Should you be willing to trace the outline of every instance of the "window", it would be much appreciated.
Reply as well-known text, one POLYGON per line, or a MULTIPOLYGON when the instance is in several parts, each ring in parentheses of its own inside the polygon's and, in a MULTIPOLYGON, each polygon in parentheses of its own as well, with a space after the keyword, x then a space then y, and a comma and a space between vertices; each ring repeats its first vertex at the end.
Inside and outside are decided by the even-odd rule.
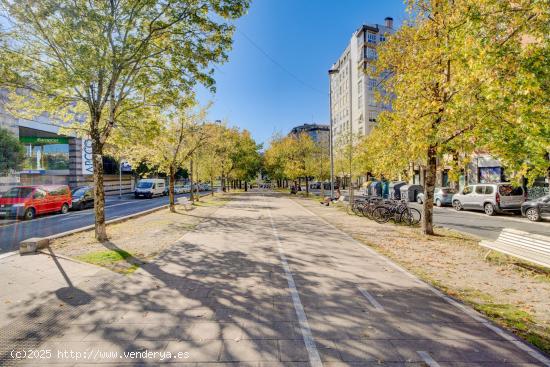
POLYGON ((24 187, 14 187, 5 192, 1 197, 4 198, 25 198, 29 196, 33 190, 32 188, 24 187))
POLYGON ((376 43, 376 34, 372 33, 368 32, 370 33, 367 33, 367 42, 370 43, 376 43))
POLYGON ((380 37, 380 42, 385 42, 385 39, 386 41, 385 35, 381 34, 380 37))
POLYGON ((369 78, 369 82, 368 89, 372 91, 373 90, 376 88, 377 84, 377 80, 372 78, 369 78))
POLYGON ((372 111, 370 111, 368 115, 369 116, 368 120, 371 122, 376 122, 376 118, 377 116, 376 112, 372 111))
POLYGON ((370 95, 368 99, 369 101, 369 106, 374 107, 376 107, 377 106, 376 101, 373 95, 370 95))
POLYGON ((485 190, 485 186, 476 186, 475 190, 476 194, 480 194, 483 195, 485 190))
POLYGON ((524 193, 523 190, 522 186, 514 187, 511 185, 503 185, 499 186, 499 191, 500 195, 505 196, 523 196, 524 193))
POLYGON ((375 59, 376 57, 376 51, 375 49, 371 47, 367 47, 366 49, 365 47, 365 57, 368 59, 375 59))
POLYGON ((462 194, 464 195, 468 195, 472 193, 473 192, 473 188, 470 186, 466 186, 463 190, 462 194))
POLYGON ((68 195, 69 193, 69 191, 67 187, 61 186, 49 191, 51 195, 55 196, 59 196, 68 195))
POLYGON ((38 189, 36 189, 33 195, 33 198, 36 199, 41 199, 46 197, 46 192, 42 190, 38 189))

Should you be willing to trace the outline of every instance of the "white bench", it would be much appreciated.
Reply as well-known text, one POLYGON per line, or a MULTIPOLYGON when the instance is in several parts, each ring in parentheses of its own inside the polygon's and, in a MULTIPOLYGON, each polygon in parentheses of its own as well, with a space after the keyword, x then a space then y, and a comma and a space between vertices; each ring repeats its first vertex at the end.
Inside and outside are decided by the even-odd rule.
POLYGON ((508 228, 504 228, 501 232, 496 241, 488 241, 484 240, 480 242, 481 246, 494 250, 546 267, 550 267, 550 237, 542 235, 528 233, 523 231, 508 228))
POLYGON ((177 204, 182 205, 183 205, 186 211, 192 209, 193 209, 193 203, 186 197, 181 197, 177 199, 177 204))

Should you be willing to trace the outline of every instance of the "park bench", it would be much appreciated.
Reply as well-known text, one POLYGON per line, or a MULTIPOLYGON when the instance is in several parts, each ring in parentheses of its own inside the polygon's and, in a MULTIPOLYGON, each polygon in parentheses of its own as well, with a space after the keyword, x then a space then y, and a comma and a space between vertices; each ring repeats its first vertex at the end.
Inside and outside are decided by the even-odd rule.
POLYGON ((492 241, 484 240, 480 242, 481 246, 525 260, 529 261, 535 264, 550 268, 550 236, 533 234, 518 230, 509 228, 504 228, 496 240, 492 241))
POLYGON ((186 197, 181 197, 177 199, 177 203, 180 205, 184 206, 184 207, 186 211, 192 209, 193 209, 193 203, 186 197))

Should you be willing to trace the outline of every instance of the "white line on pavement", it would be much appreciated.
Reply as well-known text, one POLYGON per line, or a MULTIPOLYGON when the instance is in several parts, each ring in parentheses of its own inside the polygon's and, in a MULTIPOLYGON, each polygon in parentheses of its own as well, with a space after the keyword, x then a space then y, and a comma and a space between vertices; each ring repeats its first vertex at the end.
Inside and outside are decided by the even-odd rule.
POLYGON ((293 303, 299 323, 305 345, 307 349, 310 363, 312 367, 323 367, 323 365, 310 329, 308 321, 296 287, 296 285, 281 244, 279 235, 275 226, 272 214, 269 208, 268 212, 272 229, 277 243, 278 250, 285 273, 290 291, 293 303))
POLYGON ((360 242, 347 233, 338 228, 324 218, 314 213, 310 210, 299 204, 293 200, 288 199, 293 203, 311 215, 318 218, 324 222, 330 227, 341 234, 364 251, 370 254, 382 259, 390 266, 406 275, 420 284, 427 286, 429 290, 443 299, 450 304, 461 310, 477 321, 481 323, 494 332, 506 340, 510 341, 520 349, 526 352, 534 358, 543 363, 546 367, 550 367, 550 359, 545 356, 537 350, 526 343, 520 340, 511 334, 504 331, 480 315, 479 313, 447 296, 437 289, 429 284, 421 280, 413 274, 395 263, 385 256, 377 252, 371 248, 360 242))
POLYGON ((358 289, 363 296, 368 299, 370 303, 374 306, 374 308, 380 311, 384 311, 384 309, 382 305, 367 291, 364 289, 360 287, 358 287, 358 289))
POLYGON ((417 351, 417 352, 419 355, 429 367, 440 367, 440 366, 430 355, 430 354, 425 351, 417 351))

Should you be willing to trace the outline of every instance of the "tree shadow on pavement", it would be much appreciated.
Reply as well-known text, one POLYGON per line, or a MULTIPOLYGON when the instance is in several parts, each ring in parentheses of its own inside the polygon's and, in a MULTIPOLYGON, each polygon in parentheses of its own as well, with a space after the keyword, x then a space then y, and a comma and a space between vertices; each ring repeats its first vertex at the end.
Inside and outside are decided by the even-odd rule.
MULTIPOLYGON (((48 346, 52 348, 70 345, 74 349, 98 348, 114 351, 155 351, 188 352, 189 357, 178 361, 202 364, 209 362, 239 362, 243 365, 257 365, 261 362, 272 362, 273 366, 306 363, 310 360, 302 331, 303 325, 297 316, 287 276, 282 265, 275 234, 267 211, 272 210, 274 225, 293 276, 319 355, 324 362, 340 360, 341 364, 391 362, 423 362, 416 351, 427 350, 438 361, 464 362, 464 358, 492 361, 504 356, 510 360, 533 362, 522 355, 515 355, 503 339, 487 332, 484 326, 437 297, 424 285, 393 269, 381 259, 354 248, 340 233, 328 227, 318 218, 298 210, 284 211, 276 199, 279 195, 251 193, 237 196, 226 207, 130 276, 107 273, 81 286, 92 299, 85 304, 70 304, 60 307, 33 298, 27 302, 38 306, 14 320, 8 332, 2 330, 0 363, 11 364, 10 348, 48 346), (362 291, 377 299, 381 308, 375 307, 362 291), (473 353, 481 348, 484 353, 473 353)), ((137 358, 126 363, 159 365, 160 359, 137 358)))

